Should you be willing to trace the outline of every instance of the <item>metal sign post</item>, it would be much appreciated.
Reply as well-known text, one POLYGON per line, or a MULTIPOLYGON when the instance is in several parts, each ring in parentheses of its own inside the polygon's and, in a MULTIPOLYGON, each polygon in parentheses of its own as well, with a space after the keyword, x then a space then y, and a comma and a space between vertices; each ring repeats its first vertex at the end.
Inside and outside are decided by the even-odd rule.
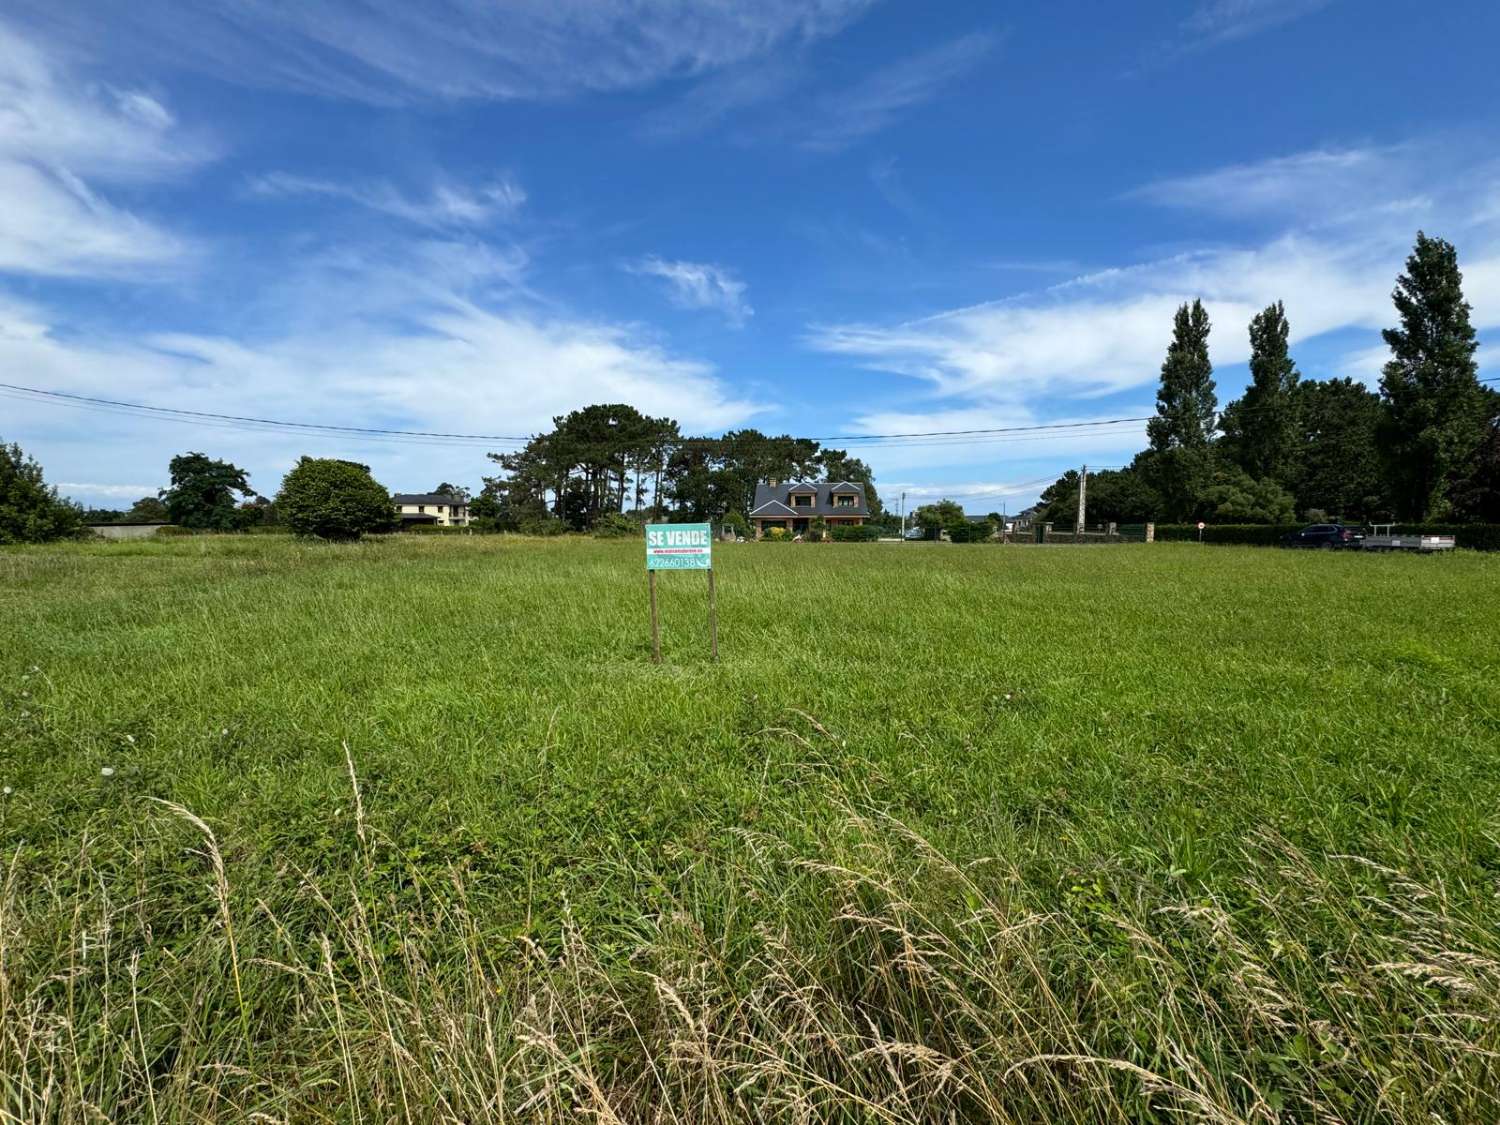
POLYGON ((655 578, 656 570, 706 570, 708 575, 708 618, 711 659, 718 662, 716 592, 712 558, 712 530, 708 523, 689 524, 652 524, 645 527, 646 562, 650 603, 653 663, 660 663, 660 645, 655 578))

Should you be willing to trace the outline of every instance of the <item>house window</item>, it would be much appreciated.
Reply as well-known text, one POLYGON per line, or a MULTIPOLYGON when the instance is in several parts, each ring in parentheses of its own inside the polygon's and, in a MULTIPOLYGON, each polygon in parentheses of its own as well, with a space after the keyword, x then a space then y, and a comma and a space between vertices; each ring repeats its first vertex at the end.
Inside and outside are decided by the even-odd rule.
POLYGON ((436 510, 439 515, 442 515, 444 512, 444 505, 437 505, 436 510))
POLYGON ((837 507, 853 507, 857 506, 857 498, 851 495, 842 495, 835 498, 835 503, 837 507))
POLYGON ((809 495, 797 495, 792 498, 794 507, 803 508, 811 508, 813 501, 813 497, 809 495))
POLYGON ((426 510, 425 505, 418 505, 417 510, 418 514, 425 514, 426 510))

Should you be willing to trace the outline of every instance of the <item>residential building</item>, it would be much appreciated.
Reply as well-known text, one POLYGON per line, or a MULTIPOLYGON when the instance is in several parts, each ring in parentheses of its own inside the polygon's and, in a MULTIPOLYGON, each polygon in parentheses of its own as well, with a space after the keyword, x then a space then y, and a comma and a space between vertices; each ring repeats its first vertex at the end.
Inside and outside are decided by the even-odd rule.
POLYGON ((392 498, 402 525, 466 526, 470 523, 467 501, 462 498, 443 493, 423 494, 394 494, 392 498))
POLYGON ((748 514, 757 539, 773 528, 782 528, 794 536, 806 533, 812 520, 821 517, 827 526, 863 524, 869 515, 864 485, 851 482, 789 482, 769 481, 757 485, 753 508, 748 514))

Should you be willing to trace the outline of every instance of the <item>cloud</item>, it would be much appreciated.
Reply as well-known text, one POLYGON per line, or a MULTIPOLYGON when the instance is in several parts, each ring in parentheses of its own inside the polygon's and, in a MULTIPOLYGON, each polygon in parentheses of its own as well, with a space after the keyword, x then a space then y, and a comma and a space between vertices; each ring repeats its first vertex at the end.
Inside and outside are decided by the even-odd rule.
POLYGON ((1302 18, 1329 6, 1334 0, 1202 0, 1180 27, 1187 43, 1205 46, 1241 39, 1302 18))
POLYGON ((696 82, 678 99, 643 116, 639 126, 640 135, 653 140, 676 140, 707 132, 732 114, 783 98, 807 77, 804 68, 790 58, 774 57, 740 65, 696 82))
POLYGON ((340 199, 423 226, 437 228, 487 225, 492 222, 513 218, 527 199, 523 189, 510 177, 501 177, 474 188, 438 182, 425 197, 414 198, 404 194, 387 182, 349 183, 300 176, 284 172, 273 172, 252 178, 248 187, 253 194, 264 197, 283 197, 311 195, 340 199))
MULTIPOLYGON (((177 332, 128 337, 95 330, 46 306, 0 298, 0 370, 25 373, 24 383, 48 389, 183 409, 349 426, 521 435, 548 427, 553 416, 591 401, 629 401, 645 411, 677 418, 689 429, 710 430, 744 423, 762 407, 728 387, 708 362, 675 353, 639 329, 539 306, 515 288, 514 262, 474 255, 472 243, 427 243, 313 261, 263 303, 265 329, 230 333, 177 332), (305 302, 307 292, 319 293, 316 315, 299 320, 282 312, 305 302)), ((28 434, 27 444, 58 478, 110 485, 146 479, 176 451, 201 447, 249 468, 256 488, 269 493, 300 453, 349 457, 372 465, 382 483, 401 488, 427 488, 444 478, 472 482, 496 468, 483 457, 500 442, 442 443, 291 432, 206 422, 188 424, 6 396, 7 432, 28 434), (100 427, 108 427, 109 442, 96 440, 100 427)))
MULTIPOLYGON (((1296 226, 1246 246, 1214 247, 1087 274, 1052 288, 893 324, 855 322, 816 326, 808 340, 820 352, 846 356, 874 369, 904 375, 927 385, 936 410, 1044 415, 1049 420, 1094 397, 1148 390, 1155 382, 1170 335, 1172 313, 1181 302, 1201 296, 1215 324, 1211 350, 1217 367, 1244 362, 1249 350, 1245 326, 1254 313, 1276 299, 1285 300, 1295 342, 1341 330, 1368 332, 1369 348, 1348 362, 1366 373, 1379 343, 1378 330, 1393 320, 1389 295, 1419 222, 1457 241, 1476 327, 1500 327, 1500 235, 1473 218, 1472 201, 1491 190, 1491 170, 1483 164, 1441 184, 1418 213, 1379 206, 1379 193, 1369 193, 1371 205, 1347 223, 1296 226)), ((1214 209, 1227 204, 1202 185, 1243 186, 1237 206, 1259 207, 1327 182, 1330 162, 1339 169, 1399 160, 1403 149, 1329 160, 1321 152, 1214 171, 1183 180, 1194 188, 1184 193, 1154 185, 1143 197, 1214 209)), ((1404 168, 1391 187, 1398 192, 1412 170, 1404 168)))
POLYGON ((1127 194, 1126 198, 1233 218, 1267 219, 1284 225, 1294 223, 1362 222, 1385 215, 1403 223, 1432 206, 1431 185, 1455 177, 1477 180, 1478 168, 1456 166, 1452 140, 1447 144, 1419 144, 1321 149, 1151 182, 1127 194))
POLYGON ((193 257, 191 243, 109 202, 94 184, 155 182, 175 176, 211 157, 212 147, 203 137, 181 131, 167 107, 146 92, 102 90, 63 70, 42 51, 0 23, 0 199, 0 271, 57 276, 148 276, 193 257))
POLYGON ((734 326, 741 327, 754 311, 744 297, 748 287, 723 266, 685 261, 672 261, 650 256, 626 266, 630 272, 662 279, 666 282, 669 298, 680 308, 717 310, 734 326))
POLYGON ((47 170, 17 161, 0 161, 0 197, 6 201, 0 211, 0 271, 57 276, 128 277, 144 281, 169 264, 179 264, 193 253, 189 244, 148 222, 110 205, 87 187, 82 180, 63 170, 47 170))
POLYGON ((762 56, 777 48, 834 35, 868 8, 873 0, 727 0, 687 5, 677 0, 512 0, 505 3, 441 0, 417 6, 404 0, 327 0, 314 4, 266 4, 251 0, 185 6, 172 0, 138 0, 126 6, 97 2, 59 5, 50 0, 15 0, 18 16, 68 43, 129 49, 139 57, 199 70, 229 81, 389 105, 431 99, 554 99, 583 93, 639 89, 668 78, 693 77, 762 56))
POLYGON ((838 151, 888 126, 907 112, 935 97, 943 88, 963 77, 988 57, 998 40, 989 33, 972 33, 908 58, 875 72, 852 87, 831 93, 800 109, 796 119, 788 121, 784 128, 793 141, 805 149, 825 152, 838 151))
POLYGON ((116 484, 85 482, 58 482, 55 487, 65 496, 83 496, 134 500, 155 495, 161 486, 141 484, 116 484))

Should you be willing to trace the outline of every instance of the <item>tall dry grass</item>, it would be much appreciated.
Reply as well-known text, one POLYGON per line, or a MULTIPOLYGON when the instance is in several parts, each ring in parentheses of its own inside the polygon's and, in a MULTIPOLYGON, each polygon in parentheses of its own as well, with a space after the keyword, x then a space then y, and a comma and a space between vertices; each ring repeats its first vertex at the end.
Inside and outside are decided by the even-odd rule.
POLYGON ((726 858, 702 866, 664 907, 618 930, 594 932, 577 921, 505 938, 473 907, 465 875, 419 888, 418 907, 396 910, 369 886, 390 844, 359 809, 363 866, 320 876, 287 866, 278 895, 247 902, 234 892, 234 861, 208 825, 183 808, 161 808, 127 850, 100 863, 106 841, 84 838, 72 863, 30 886, 12 861, 0 890, 0 1121, 23 1123, 103 1121, 475 1121, 734 1122, 1466 1121, 1500 1121, 1500 938, 1443 891, 1354 856, 1310 857, 1270 832, 1246 841, 1249 874, 1230 903, 1144 881, 1122 889, 1078 885, 1049 907, 1004 856, 962 867, 895 820, 849 808, 846 824, 812 844, 742 832, 726 858), (199 866, 195 886, 156 888, 152 864, 182 847, 199 866))

